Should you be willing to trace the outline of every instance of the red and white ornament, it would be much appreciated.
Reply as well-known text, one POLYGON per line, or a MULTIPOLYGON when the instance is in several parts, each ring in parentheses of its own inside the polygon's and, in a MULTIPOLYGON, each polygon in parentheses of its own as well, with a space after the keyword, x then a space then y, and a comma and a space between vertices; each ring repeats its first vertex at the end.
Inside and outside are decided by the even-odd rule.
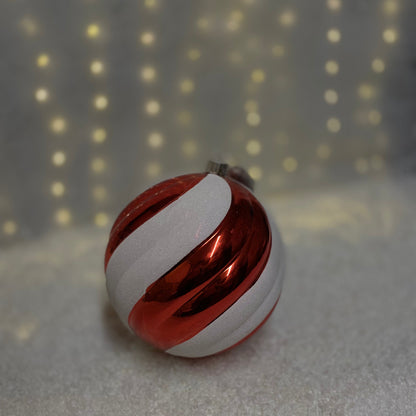
POLYGON ((209 172, 179 176, 157 184, 134 199, 121 213, 113 225, 105 255, 105 266, 109 298, 121 320, 138 336, 170 354, 187 357, 203 357, 229 349, 247 338, 267 320, 277 303, 281 292, 284 269, 283 247, 278 230, 250 189, 226 173, 222 175, 209 172))

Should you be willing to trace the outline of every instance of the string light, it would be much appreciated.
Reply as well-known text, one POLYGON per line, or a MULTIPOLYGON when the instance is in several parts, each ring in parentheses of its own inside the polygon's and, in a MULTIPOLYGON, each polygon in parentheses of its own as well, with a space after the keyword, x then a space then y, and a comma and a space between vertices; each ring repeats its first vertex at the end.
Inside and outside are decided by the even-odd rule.
POLYGON ((297 170, 298 164, 297 160, 293 157, 286 157, 283 161, 283 167, 285 171, 289 173, 292 173, 297 170))
POLYGON ((254 127, 259 125, 261 121, 261 118, 259 114, 255 112, 252 112, 248 113, 246 118, 247 124, 254 127))
POLYGON ((17 225, 14 221, 10 220, 8 220, 3 223, 3 233, 10 236, 15 234, 17 231, 17 225))
POLYGON ((147 31, 145 32, 143 32, 140 36, 140 40, 142 44, 146 46, 150 46, 154 44, 155 42, 155 36, 153 32, 147 31))
POLYGON ((91 24, 87 26, 86 33, 87 37, 92 38, 97 38, 100 34, 100 27, 96 24, 91 24))
POLYGON ((339 64, 334 60, 328 60, 325 64, 325 68, 326 72, 330 75, 336 75, 339 71, 339 64))
POLYGON ((251 176, 253 180, 259 180, 261 179, 263 175, 263 171, 261 167, 256 165, 255 165, 248 167, 248 172, 250 176, 251 176))
POLYGON ((196 61, 197 60, 201 57, 201 53, 200 50, 193 48, 194 49, 190 49, 187 54, 188 58, 192 61, 196 61))
POLYGON ((253 140, 249 140, 246 145, 246 150, 249 155, 255 156, 259 154, 261 154, 260 153, 262 149, 261 143, 257 140, 255 139, 251 139, 253 140))
POLYGON ((327 38, 329 42, 334 43, 338 43, 341 39, 341 35, 340 31, 336 28, 331 28, 327 33, 327 38))
POLYGON ((382 119, 381 113, 377 110, 370 110, 368 114, 368 120, 370 124, 375 125, 381 124, 380 123, 382 119))
POLYGON ((94 187, 92 192, 93 198, 97 201, 102 201, 106 199, 107 197, 107 191, 105 187, 101 185, 98 185, 94 187))
POLYGON ((383 12, 387 15, 390 16, 395 15, 398 11, 398 5, 397 1, 393 0, 387 0, 383 2, 382 8, 383 12))
POLYGON ((109 218, 107 214, 103 212, 99 212, 95 215, 94 220, 94 222, 96 226, 100 227, 104 227, 108 225, 109 221, 109 218))
POLYGON ((356 159, 354 163, 355 170, 360 174, 364 174, 368 172, 369 166, 368 161, 364 158, 360 157, 356 159))
POLYGON ((102 95, 97 95, 94 99, 94 105, 97 110, 103 110, 107 108, 108 104, 108 100, 106 96, 102 95))
POLYGON ((71 221, 71 215, 70 211, 66 208, 60 208, 62 209, 58 209, 55 213, 55 220, 58 225, 64 226, 68 225, 71 221))
POLYGON ((36 63, 37 61, 37 66, 41 68, 44 68, 48 66, 50 62, 50 59, 48 55, 44 53, 41 53, 37 58, 36 63))
POLYGON ((335 133, 339 132, 341 128, 341 124, 338 118, 332 117, 329 120, 328 118, 327 125, 326 123, 327 128, 330 132, 335 133))
POLYGON ((183 142, 181 148, 182 148, 182 152, 186 157, 191 158, 195 156, 197 152, 198 146, 197 148, 197 144, 195 140, 187 140, 183 142))
POLYGON ((52 156, 52 163, 56 166, 62 166, 64 165, 66 161, 66 157, 65 153, 61 151, 56 151, 52 156))
POLYGON ((338 101, 338 94, 335 90, 331 89, 329 89, 324 92, 324 98, 327 103, 333 105, 337 103, 338 101))
POLYGON ((341 0, 327 0, 327 6, 329 10, 334 11, 339 11, 341 8, 342 4, 341 0))
POLYGON ((152 178, 156 177, 160 175, 162 169, 160 163, 156 162, 150 162, 146 167, 146 172, 148 176, 152 178))
POLYGON ((383 60, 379 58, 377 58, 372 61, 371 66, 374 72, 379 73, 380 73, 384 72, 385 68, 385 64, 383 60))
POLYGON ((30 17, 25 17, 21 19, 20 24, 21 28, 25 31, 27 35, 32 36, 36 35, 38 32, 38 27, 35 21, 30 17))
POLYGON ((325 160, 329 158, 331 154, 331 150, 329 146, 326 144, 321 144, 317 147, 316 152, 316 153, 319 159, 325 160))
POLYGON ((383 169, 384 167, 384 160, 382 156, 377 154, 370 156, 370 162, 371 168, 377 171, 379 171, 383 169))
POLYGON ((40 102, 44 102, 48 100, 49 96, 49 93, 47 89, 43 88, 40 88, 35 91, 35 96, 36 100, 40 102))
POLYGON ((160 106, 159 102, 153 99, 147 102, 145 106, 146 113, 152 116, 157 115, 160 111, 160 106))
POLYGON ((92 140, 96 143, 102 143, 106 140, 107 134, 106 130, 103 128, 96 128, 98 129, 94 129, 92 133, 92 140))
POLYGON ((66 131, 67 128, 67 124, 64 118, 62 117, 57 117, 53 119, 52 118, 50 125, 51 130, 55 133, 57 134, 61 134, 66 131))
POLYGON ((265 78, 265 74, 263 70, 259 69, 257 69, 252 71, 251 76, 252 81, 256 83, 260 83, 264 82, 265 78))
POLYGON ((291 10, 285 10, 279 17, 279 23, 284 27, 289 27, 293 26, 296 20, 296 16, 294 12, 291 10))
POLYGON ((149 146, 150 147, 156 149, 160 148, 162 147, 164 143, 164 139, 161 133, 157 132, 152 132, 148 137, 147 141, 149 146))
POLYGON ((153 82, 156 78, 156 71, 154 67, 150 66, 146 66, 142 68, 140 72, 141 79, 145 82, 153 82))
POLYGON ((248 112, 257 112, 258 110, 258 102, 254 100, 247 100, 245 104, 245 110, 248 112))
POLYGON ((99 157, 95 157, 91 162, 91 168, 94 173, 101 173, 106 169, 106 165, 105 161, 101 158, 99 157))
POLYGON ((64 195, 65 191, 65 187, 63 183, 58 181, 51 183, 51 187, 50 190, 52 195, 56 197, 60 197, 64 195))
POLYGON ((150 9, 154 9, 158 7, 158 3, 157 0, 145 0, 145 4, 144 2, 146 8, 150 9))
POLYGON ((361 99, 365 100, 369 100, 375 97, 375 88, 371 85, 366 83, 362 83, 364 84, 359 85, 358 90, 358 94, 361 99))
POLYGON ((396 30, 391 28, 390 28, 383 31, 383 39, 386 43, 391 44, 395 43, 396 42, 398 38, 398 34, 396 30))
POLYGON ((180 89, 183 94, 190 94, 194 89, 194 82, 190 79, 185 79, 181 81, 180 85, 180 89))
POLYGON ((90 66, 90 70, 94 75, 98 75, 104 72, 104 65, 102 61, 96 60, 95 60, 91 62, 90 66))
POLYGON ((272 47, 272 55, 279 58, 285 55, 285 50, 284 46, 277 44, 272 47))

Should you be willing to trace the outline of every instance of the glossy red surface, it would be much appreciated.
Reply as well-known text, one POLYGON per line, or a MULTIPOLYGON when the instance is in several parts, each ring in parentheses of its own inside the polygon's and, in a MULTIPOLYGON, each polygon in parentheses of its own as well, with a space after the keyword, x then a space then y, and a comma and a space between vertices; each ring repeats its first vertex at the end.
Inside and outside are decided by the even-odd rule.
POLYGON ((149 286, 146 292, 133 308, 128 319, 130 327, 140 336, 157 347, 166 350, 194 336, 218 317, 243 295, 257 280, 264 268, 270 253, 271 243, 271 233, 267 217, 261 205, 250 191, 232 179, 226 178, 232 192, 232 202, 227 215, 211 236, 191 252, 167 273, 149 286))
POLYGON ((120 243, 142 224, 178 198, 183 194, 194 186, 206 176, 205 172, 198 174, 190 174, 177 177, 164 181, 150 188, 141 194, 128 204, 118 216, 111 230, 108 244, 106 249, 105 258, 105 269, 111 256, 120 243))

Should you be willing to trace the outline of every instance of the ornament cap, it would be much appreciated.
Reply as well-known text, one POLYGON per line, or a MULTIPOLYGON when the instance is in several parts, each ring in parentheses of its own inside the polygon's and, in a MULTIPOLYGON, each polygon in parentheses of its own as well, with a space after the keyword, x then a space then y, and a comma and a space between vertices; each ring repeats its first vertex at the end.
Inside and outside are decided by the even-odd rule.
POLYGON ((227 176, 239 182, 253 191, 254 189, 254 181, 245 169, 239 166, 235 166, 231 167, 226 163, 209 160, 207 164, 206 171, 207 172, 219 175, 219 176, 223 177, 227 176))

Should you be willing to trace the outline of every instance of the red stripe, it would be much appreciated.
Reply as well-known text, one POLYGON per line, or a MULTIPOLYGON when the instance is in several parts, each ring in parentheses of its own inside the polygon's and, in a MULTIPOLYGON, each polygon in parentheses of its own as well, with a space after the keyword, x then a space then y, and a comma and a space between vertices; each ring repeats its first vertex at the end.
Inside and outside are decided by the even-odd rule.
POLYGON ((227 215, 211 236, 191 252, 167 273, 147 288, 146 292, 133 308, 128 319, 129 326, 140 336, 154 345, 165 350, 183 342, 197 334, 224 312, 234 303, 255 283, 265 267, 270 253, 271 243, 271 233, 266 214, 260 204, 251 192, 233 180, 226 178, 232 192, 232 202, 227 215))
POLYGON ((141 225, 167 206, 176 200, 182 195, 202 180, 207 175, 203 173, 201 174, 190 174, 177 177, 164 181, 150 188, 141 194, 128 204, 118 216, 112 228, 105 254, 105 269, 111 256, 120 243, 141 225))

